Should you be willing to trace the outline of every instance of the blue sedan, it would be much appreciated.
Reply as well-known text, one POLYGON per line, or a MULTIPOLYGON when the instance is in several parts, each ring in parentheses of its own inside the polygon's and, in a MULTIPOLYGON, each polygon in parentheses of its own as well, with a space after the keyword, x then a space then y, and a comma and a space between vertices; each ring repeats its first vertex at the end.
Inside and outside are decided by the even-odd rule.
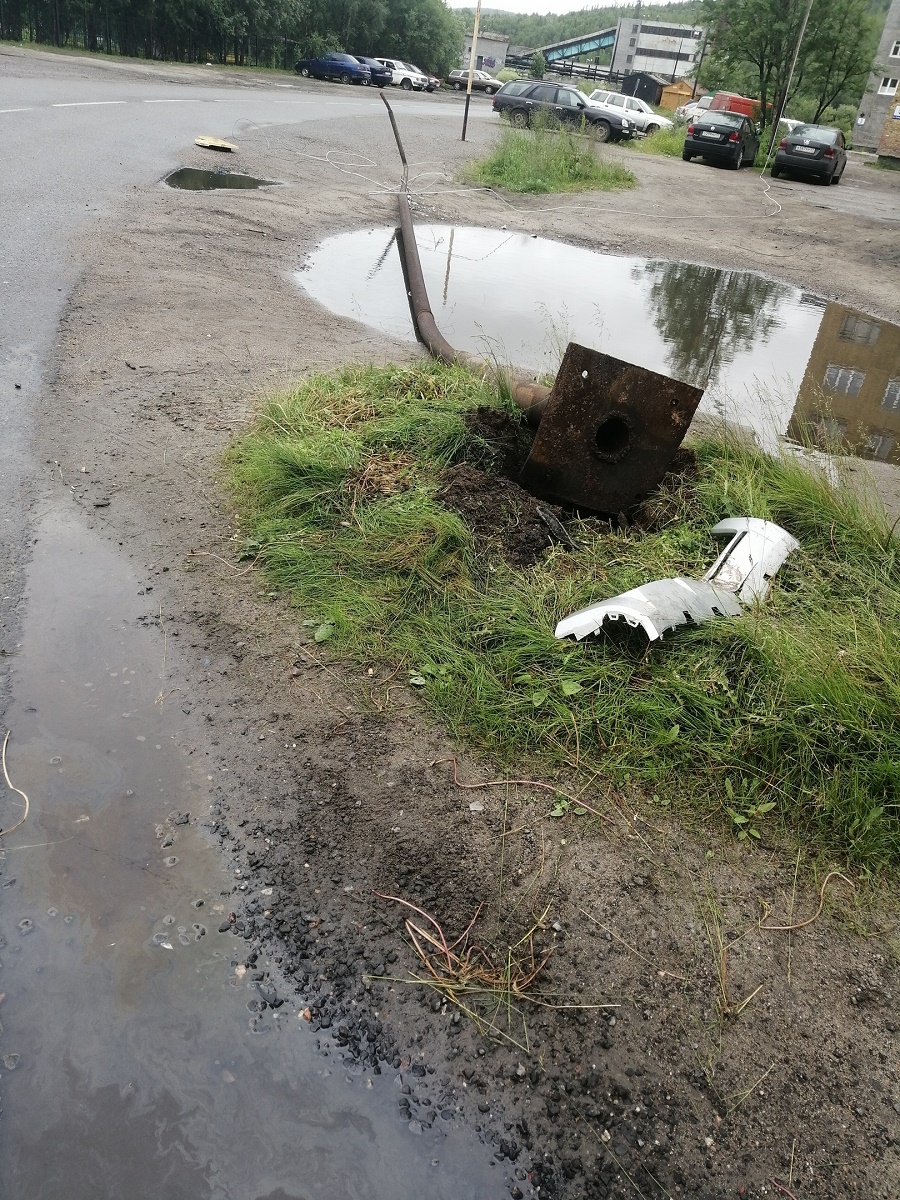
POLYGON ((346 84, 355 83, 368 85, 371 81, 371 69, 348 54, 337 52, 330 52, 320 57, 300 60, 295 65, 295 72, 304 77, 310 77, 327 80, 334 79, 346 84))
POLYGON ((391 69, 375 59, 369 57, 357 55, 355 57, 358 62, 368 67, 370 71, 372 85, 382 88, 391 84, 393 73, 391 69))

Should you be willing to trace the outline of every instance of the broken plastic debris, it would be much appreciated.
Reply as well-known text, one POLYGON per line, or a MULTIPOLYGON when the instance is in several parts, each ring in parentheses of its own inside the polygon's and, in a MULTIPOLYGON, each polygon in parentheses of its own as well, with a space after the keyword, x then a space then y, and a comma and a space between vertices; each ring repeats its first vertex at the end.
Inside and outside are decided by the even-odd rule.
POLYGON ((579 611, 559 622, 555 632, 557 638, 574 637, 579 640, 598 632, 606 622, 624 621, 630 627, 643 629, 650 641, 660 639, 666 631, 686 624, 703 622, 717 616, 740 616, 742 605, 766 598, 771 579, 791 552, 799 548, 799 542, 778 525, 758 518, 731 518, 718 523, 712 530, 713 536, 729 536, 728 543, 702 581, 679 577, 651 582, 579 611))

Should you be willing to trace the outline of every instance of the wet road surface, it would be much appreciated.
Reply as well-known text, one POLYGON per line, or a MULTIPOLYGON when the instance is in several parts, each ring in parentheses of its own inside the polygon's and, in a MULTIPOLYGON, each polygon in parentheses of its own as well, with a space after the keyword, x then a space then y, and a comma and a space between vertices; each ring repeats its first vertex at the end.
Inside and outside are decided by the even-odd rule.
MULTIPOLYGON (((128 187, 151 184, 179 164, 179 150, 201 131, 227 136, 235 120, 331 120, 359 111, 374 97, 259 94, 128 81, 124 80, 0 78, 0 139, 5 161, 16 163, 7 197, 0 292, 0 396, 2 556, 0 696, 11 780, 30 795, 29 820, 4 840, 0 856, 0 986, 2 990, 0 1194, 16 1200, 86 1200, 114 1196, 235 1200, 492 1196, 503 1188, 488 1151, 461 1130, 412 1133, 398 1116, 398 1075, 349 1071, 332 1055, 322 1056, 294 1003, 260 1013, 249 974, 240 971, 247 943, 219 932, 236 872, 203 827, 216 778, 191 701, 174 674, 165 614, 139 570, 73 505, 64 468, 46 461, 35 438, 34 406, 49 385, 46 368, 62 306, 83 265, 73 250, 76 236, 93 227, 103 237, 104 218, 127 200, 128 187)), ((6 828, 22 814, 18 796, 6 791, 0 803, 0 823, 6 828)))

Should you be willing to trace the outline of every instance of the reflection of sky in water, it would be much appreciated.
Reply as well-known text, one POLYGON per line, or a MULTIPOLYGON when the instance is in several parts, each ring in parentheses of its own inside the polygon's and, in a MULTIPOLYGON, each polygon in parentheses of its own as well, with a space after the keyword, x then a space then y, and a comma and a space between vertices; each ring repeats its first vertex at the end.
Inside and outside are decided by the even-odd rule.
MULTIPOLYGON (((535 372, 554 373, 569 339, 628 361, 708 388, 700 411, 728 415, 759 430, 785 430, 822 317, 822 306, 796 289, 755 275, 632 257, 609 256, 525 234, 492 230, 417 225, 417 240, 432 309, 440 329, 453 345, 535 372)), ((339 235, 322 243, 295 279, 327 308, 405 340, 414 336, 393 229, 385 228, 339 235)))

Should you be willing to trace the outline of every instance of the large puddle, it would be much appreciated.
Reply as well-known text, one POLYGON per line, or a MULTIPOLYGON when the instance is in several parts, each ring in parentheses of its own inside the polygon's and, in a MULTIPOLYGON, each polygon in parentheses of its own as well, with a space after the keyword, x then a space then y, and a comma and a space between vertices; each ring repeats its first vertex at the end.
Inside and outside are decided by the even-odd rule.
MULTIPOLYGON (((536 372, 554 374, 569 339, 706 389, 700 411, 752 427, 769 446, 779 436, 884 461, 900 463, 900 328, 756 274, 647 258, 611 256, 520 233, 465 227, 417 225, 417 239, 430 301, 440 329, 455 346, 536 372)), ((323 241, 296 276, 298 283, 327 308, 401 339, 415 339, 393 227, 341 234, 323 241)))
MULTIPOLYGON (((22 640, 14 655, 9 772, 30 797, 29 817, 0 847, 0 986, 4 994, 0 1062, 4 1105, 0 1195, 17 1200, 97 1200, 101 1197, 157 1197, 172 1200, 290 1200, 345 1197, 349 1200, 444 1200, 498 1194, 490 1152, 452 1125, 416 1136, 399 1116, 396 1072, 375 1076, 319 1054, 295 1003, 251 1016, 252 983, 234 967, 247 953, 244 941, 217 932, 235 882, 223 869, 221 853, 195 823, 207 815, 216 771, 194 740, 190 706, 174 665, 176 646, 153 590, 134 576, 117 548, 88 529, 70 505, 50 502, 37 524, 22 640)), ((19 798, 3 789, 0 823, 6 827, 20 815, 19 798)), ((186 649, 186 659, 203 671, 202 651, 186 649)))

